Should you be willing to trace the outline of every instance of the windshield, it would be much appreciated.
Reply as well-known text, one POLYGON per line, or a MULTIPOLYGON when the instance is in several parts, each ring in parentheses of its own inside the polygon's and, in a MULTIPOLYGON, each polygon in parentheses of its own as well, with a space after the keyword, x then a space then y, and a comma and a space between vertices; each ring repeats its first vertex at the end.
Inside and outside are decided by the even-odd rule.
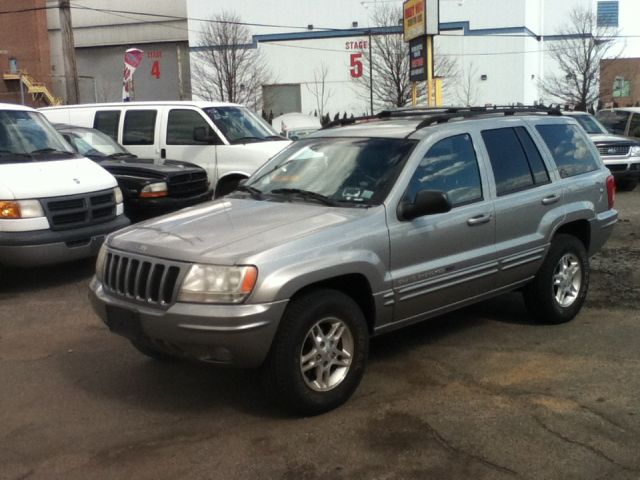
POLYGON ((70 147, 56 130, 50 124, 41 113, 37 112, 14 110, 0 110, 0 163, 11 163, 29 161, 42 161, 60 159, 61 154, 68 156, 73 154, 70 147))
POLYGON ((220 107, 212 107, 203 109, 230 143, 240 143, 272 140, 280 138, 272 127, 261 118, 243 107, 235 106, 224 106, 220 107))
POLYGON ((610 133, 616 134, 625 135, 626 127, 630 114, 629 112, 621 111, 601 110, 596 113, 597 118, 610 133))
POLYGON ((382 203, 410 152, 416 144, 415 140, 380 138, 323 138, 302 139, 293 144, 263 166, 245 185, 245 189, 250 189, 254 194, 282 196, 309 201, 323 200, 328 204, 339 204, 343 206, 368 206, 382 203))
POLYGON ((96 130, 70 130, 69 132, 79 153, 83 155, 106 156, 123 156, 132 155, 127 150, 112 139, 112 138, 101 132, 96 130))
POLYGON ((608 133, 605 127, 598 122, 594 116, 588 115, 574 115, 573 118, 575 118, 584 130, 589 134, 604 134, 608 133))

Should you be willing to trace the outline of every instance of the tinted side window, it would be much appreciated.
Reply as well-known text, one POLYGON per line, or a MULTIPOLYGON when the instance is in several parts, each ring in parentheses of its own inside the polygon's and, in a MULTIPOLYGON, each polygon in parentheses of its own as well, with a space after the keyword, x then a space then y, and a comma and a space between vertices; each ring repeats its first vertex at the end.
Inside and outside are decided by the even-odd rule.
POLYGON ((198 127, 204 127, 209 135, 213 135, 213 131, 205 120, 197 111, 180 109, 174 109, 169 112, 167 127, 167 144, 174 145, 202 145, 208 143, 194 140, 194 129, 198 127))
POLYGON ((551 152, 559 171, 561 177, 568 177, 584 173, 595 170, 599 168, 599 163, 590 146, 583 137, 577 125, 553 124, 555 125, 537 125, 536 128, 542 137, 551 152))
POLYGON ((125 113, 124 123, 123 142, 124 145, 150 145, 154 144, 155 123, 157 114, 157 110, 130 110, 125 113))
POLYGON ((485 130, 481 133, 488 152, 496 184, 497 194, 499 196, 529 188, 535 185, 544 184, 550 181, 548 173, 537 147, 524 127, 485 130))
POLYGON ((447 193, 453 207, 478 201, 482 199, 482 192, 480 175, 476 156, 471 137, 467 134, 462 134, 444 139, 433 145, 422 160, 409 184, 405 197, 406 201, 413 202, 418 191, 423 190, 432 190, 443 191, 447 193))
POLYGON ((119 120, 120 120, 120 111, 115 111, 97 111, 94 118, 93 128, 101 131, 112 138, 117 141, 119 120))

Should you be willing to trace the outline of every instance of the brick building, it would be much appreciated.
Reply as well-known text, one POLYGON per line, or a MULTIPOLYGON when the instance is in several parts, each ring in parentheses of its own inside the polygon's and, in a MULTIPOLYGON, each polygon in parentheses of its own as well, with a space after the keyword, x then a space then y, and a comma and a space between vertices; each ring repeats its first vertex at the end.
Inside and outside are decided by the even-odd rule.
POLYGON ((42 106, 49 103, 43 93, 44 87, 51 88, 51 69, 50 46, 48 35, 47 21, 46 0, 22 0, 18 3, 14 0, 0 0, 0 70, 2 74, 0 81, 0 102, 21 103, 23 98, 25 104, 35 106, 42 106))
POLYGON ((600 66, 600 98, 603 106, 607 107, 614 106, 626 107, 627 106, 640 106, 640 58, 617 58, 619 59, 602 60, 600 66))

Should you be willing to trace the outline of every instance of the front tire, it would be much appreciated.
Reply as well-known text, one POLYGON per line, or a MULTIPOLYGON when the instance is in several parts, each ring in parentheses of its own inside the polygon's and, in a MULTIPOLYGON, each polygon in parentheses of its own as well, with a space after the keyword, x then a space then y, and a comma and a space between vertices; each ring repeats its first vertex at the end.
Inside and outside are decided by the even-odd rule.
POLYGON ((317 415, 335 408, 348 400, 359 384, 365 369, 369 346, 367 323, 360 308, 350 297, 336 290, 323 289, 312 292, 292 300, 285 312, 264 367, 265 386, 273 399, 290 410, 306 415, 317 415))
POLYGON ((558 324, 567 322, 574 318, 580 310, 586 298, 590 273, 587 252, 582 242, 574 236, 565 234, 559 234, 553 240, 546 257, 535 278, 523 291, 526 306, 539 323, 558 324))

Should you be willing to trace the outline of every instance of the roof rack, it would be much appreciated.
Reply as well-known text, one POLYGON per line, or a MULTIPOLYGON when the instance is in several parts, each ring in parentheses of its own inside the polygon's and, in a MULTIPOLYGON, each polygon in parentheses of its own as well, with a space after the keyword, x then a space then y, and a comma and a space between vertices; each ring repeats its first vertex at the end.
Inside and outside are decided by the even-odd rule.
POLYGON ((488 107, 409 107, 391 110, 385 110, 373 116, 366 116, 334 120, 322 128, 324 129, 375 120, 398 118, 423 117, 425 119, 417 125, 416 130, 435 124, 445 123, 454 118, 469 118, 486 115, 492 115, 501 114, 505 116, 511 116, 516 114, 529 113, 545 113, 549 115, 562 115, 562 111, 556 107, 532 106, 492 106, 488 107))

